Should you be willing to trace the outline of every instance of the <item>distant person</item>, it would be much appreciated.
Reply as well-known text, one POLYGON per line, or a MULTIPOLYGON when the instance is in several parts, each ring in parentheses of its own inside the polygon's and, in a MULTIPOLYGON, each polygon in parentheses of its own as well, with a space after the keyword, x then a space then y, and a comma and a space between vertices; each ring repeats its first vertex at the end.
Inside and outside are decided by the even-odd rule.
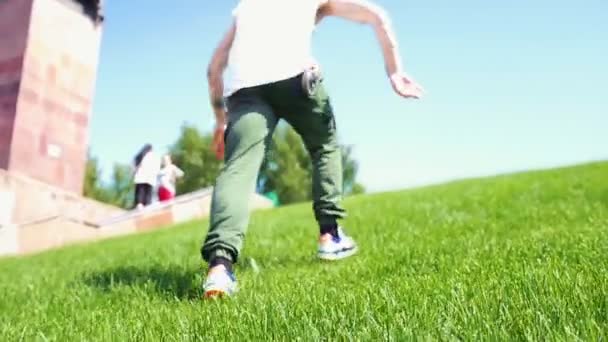
POLYGON ((155 153, 151 144, 146 144, 137 154, 134 159, 134 167, 135 201, 135 208, 140 209, 151 204, 152 200, 153 190, 156 185, 157 177, 160 170, 160 162, 155 153))
POLYGON ((176 185, 177 179, 184 176, 184 172, 172 162, 171 156, 167 154, 163 158, 163 164, 159 174, 158 181, 159 185, 158 190, 158 195, 159 201, 163 202, 171 200, 175 197, 176 191, 176 185))
MULTIPOLYGON (((201 250, 202 258, 210 263, 204 286, 204 297, 231 295, 238 288, 232 266, 238 260, 249 221, 249 195, 254 189, 260 166, 278 120, 285 119, 301 137, 312 159, 313 171, 313 207, 319 230, 318 258, 326 260, 337 260, 351 256, 357 251, 357 245, 338 224, 338 220, 345 217, 345 209, 340 205, 342 194, 342 166, 336 124, 329 95, 323 84, 321 70, 312 62, 311 37, 317 23, 326 17, 333 16, 372 26, 380 45, 388 79, 394 91, 403 98, 419 98, 422 92, 421 87, 402 70, 396 41, 387 15, 381 8, 365 0, 241 0, 233 11, 234 20, 214 52, 208 68, 209 93, 216 120, 213 145, 218 158, 224 158, 225 164, 218 176, 213 192, 209 230, 201 250), (225 89, 223 81, 223 72, 227 68, 232 72, 225 89)), ((353 81, 363 87, 372 87, 355 68, 352 72, 353 81)), ((370 120, 378 120, 379 114, 370 113, 370 120)))

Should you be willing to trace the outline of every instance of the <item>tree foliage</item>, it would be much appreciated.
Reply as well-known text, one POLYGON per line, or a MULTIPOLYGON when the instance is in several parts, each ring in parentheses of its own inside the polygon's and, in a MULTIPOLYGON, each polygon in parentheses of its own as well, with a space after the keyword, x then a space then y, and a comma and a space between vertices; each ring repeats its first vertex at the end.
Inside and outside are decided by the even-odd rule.
POLYGON ((132 200, 133 184, 131 176, 131 169, 129 165, 117 164, 114 165, 110 184, 105 184, 101 178, 102 170, 99 165, 98 159, 89 153, 86 164, 83 191, 84 196, 106 203, 127 209, 132 205, 132 200))
MULTIPOLYGON (((273 136, 272 143, 259 171, 257 192, 271 196, 276 196, 280 204, 286 204, 312 200, 312 165, 310 157, 299 135, 288 125, 279 125, 273 136)), ((184 124, 177 139, 168 149, 174 163, 184 171, 184 177, 177 182, 177 194, 184 194, 212 186, 222 166, 222 162, 217 160, 211 148, 212 140, 211 134, 203 134, 195 126, 184 124)), ((133 186, 131 166, 115 163, 109 185, 101 181, 101 171, 97 158, 89 154, 84 181, 85 196, 125 208, 131 207, 133 203, 133 186)), ((341 145, 343 172, 343 187, 345 195, 364 193, 364 187, 356 181, 359 166, 353 155, 353 146, 341 145)))
MULTIPOLYGON (((261 193, 276 193, 280 202, 285 204, 312 200, 312 163, 308 152, 298 134, 289 125, 279 126, 273 137, 272 145, 260 172, 259 187, 261 193)), ((353 146, 340 145, 342 157, 343 179, 343 190, 345 196, 365 192, 364 187, 356 182, 356 178, 358 171, 358 164, 353 157, 353 146)))
POLYGON ((222 165, 216 158, 211 148, 212 138, 211 134, 203 134, 194 126, 183 124, 181 130, 180 135, 176 141, 169 149, 173 162, 181 168, 184 172, 184 176, 177 184, 177 193, 182 194, 192 192, 204 188, 212 186, 219 171, 222 165))
POLYGON ((276 193, 280 203, 286 204, 308 200, 312 197, 311 187, 312 183, 311 173, 312 167, 310 158, 299 136, 294 130, 287 126, 283 126, 278 128, 273 136, 272 144, 262 165, 259 177, 259 187, 262 193, 276 193))
POLYGON ((120 164, 115 164, 113 168, 112 179, 109 189, 112 196, 111 203, 122 208, 128 208, 133 206, 134 185, 132 178, 132 170, 130 165, 120 164))

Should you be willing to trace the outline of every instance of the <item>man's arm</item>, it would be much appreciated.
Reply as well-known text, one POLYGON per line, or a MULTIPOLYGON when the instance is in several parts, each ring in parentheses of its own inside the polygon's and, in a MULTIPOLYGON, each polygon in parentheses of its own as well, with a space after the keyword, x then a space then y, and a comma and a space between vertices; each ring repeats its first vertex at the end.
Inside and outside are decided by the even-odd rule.
POLYGON ((398 45, 388 16, 382 8, 368 1, 362 0, 329 0, 319 8, 318 21, 328 16, 333 16, 356 22, 362 24, 367 24, 372 26, 379 41, 381 46, 384 58, 386 71, 388 76, 402 72, 401 62, 398 49, 398 45))
POLYGON ((363 0, 328 0, 318 10, 316 21, 320 22, 324 17, 333 16, 362 24, 368 24, 373 28, 381 47, 384 59, 386 72, 395 91, 402 96, 417 98, 421 96, 422 88, 406 75, 402 67, 397 40, 393 31, 389 17, 383 9, 369 1, 363 0))
POLYGON ((207 69, 207 75, 209 90, 210 101, 214 111, 217 124, 223 126, 226 122, 223 97, 224 88, 223 79, 223 73, 226 67, 231 46, 235 36, 236 28, 234 21, 231 26, 215 49, 207 69))
POLYGON ((215 115, 216 123, 213 135, 212 149, 214 150, 218 159, 222 158, 224 154, 224 134, 227 121, 223 97, 224 88, 223 79, 223 72, 227 65, 229 54, 236 32, 236 26, 234 21, 231 26, 222 39, 216 48, 207 69, 207 76, 208 80, 210 101, 215 115))

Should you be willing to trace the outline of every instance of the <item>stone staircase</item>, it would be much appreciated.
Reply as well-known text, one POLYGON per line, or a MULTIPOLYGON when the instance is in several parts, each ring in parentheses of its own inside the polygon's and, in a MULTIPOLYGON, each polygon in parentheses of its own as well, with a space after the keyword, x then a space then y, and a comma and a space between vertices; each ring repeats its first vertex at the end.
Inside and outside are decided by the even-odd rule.
MULTIPOLYGON (((160 229, 179 223, 209 216, 212 188, 207 188, 177 197, 172 201, 164 203, 157 202, 141 210, 126 211, 62 191, 23 176, 0 172, 0 193, 4 194, 0 199, 0 207, 5 208, 4 213, 0 210, 0 255, 18 255, 34 253, 77 243, 83 243, 113 237, 160 229), (13 213, 7 212, 11 206, 10 201, 14 201, 13 213), (12 220, 1 220, 2 216, 12 216, 12 220)), ((250 206, 251 210, 269 208, 274 205, 271 201, 257 194, 251 194, 250 206)))

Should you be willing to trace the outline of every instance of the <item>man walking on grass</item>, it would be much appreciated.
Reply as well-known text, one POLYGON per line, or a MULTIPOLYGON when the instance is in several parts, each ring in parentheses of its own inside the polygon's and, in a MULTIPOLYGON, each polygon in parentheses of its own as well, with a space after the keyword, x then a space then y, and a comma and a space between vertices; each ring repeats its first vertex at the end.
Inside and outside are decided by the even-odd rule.
POLYGON ((212 199, 209 230, 201 250, 202 258, 210 264, 204 286, 205 298, 228 296, 236 292, 237 284, 232 268, 237 261, 249 221, 249 195, 254 189, 259 170, 275 127, 280 119, 287 121, 301 137, 311 157, 313 166, 313 210, 320 229, 318 257, 325 260, 338 260, 353 255, 358 247, 337 223, 346 215, 340 203, 342 192, 342 167, 334 115, 319 69, 314 65, 310 50, 312 34, 317 23, 326 17, 333 16, 368 25, 374 29, 383 54, 387 75, 395 92, 405 98, 420 98, 422 91, 421 87, 405 74, 401 67, 397 44, 387 16, 379 6, 363 0, 241 0, 233 12, 233 21, 214 53, 208 68, 210 96, 216 119, 213 147, 218 158, 224 158, 225 164, 217 178, 212 199), (232 71, 225 88, 223 80, 223 72, 227 68, 232 71))

